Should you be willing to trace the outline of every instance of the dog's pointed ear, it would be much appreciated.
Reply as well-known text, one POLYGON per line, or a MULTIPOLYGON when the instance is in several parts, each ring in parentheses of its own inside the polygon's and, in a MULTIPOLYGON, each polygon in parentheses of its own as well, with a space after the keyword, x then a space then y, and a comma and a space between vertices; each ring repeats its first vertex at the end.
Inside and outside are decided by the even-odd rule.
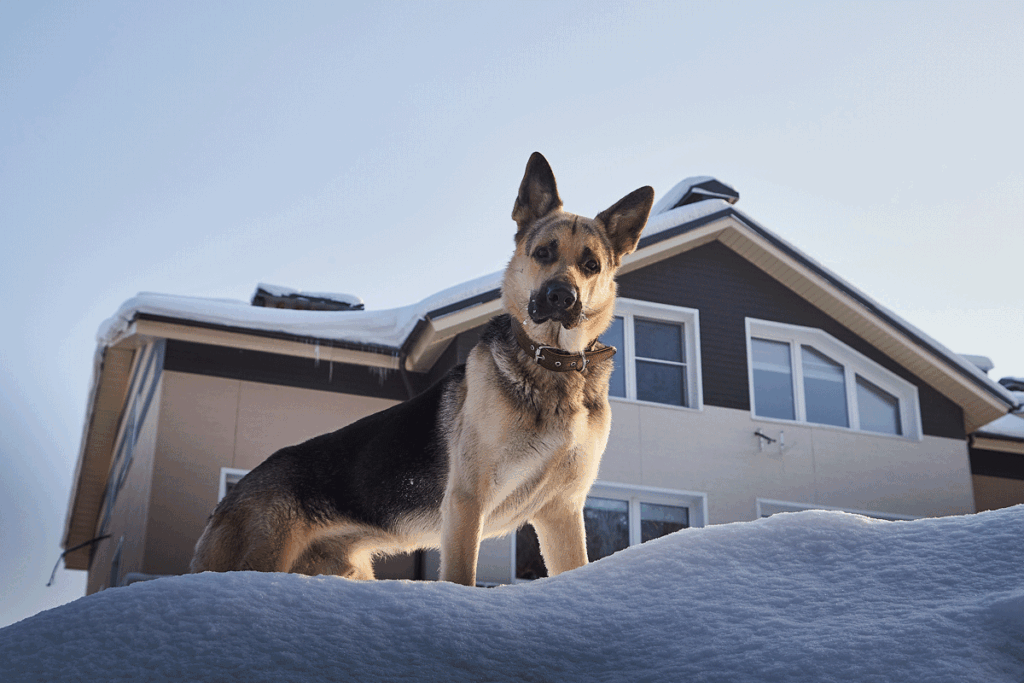
POLYGON ((554 175, 546 159, 538 152, 534 152, 529 159, 513 210, 512 217, 518 225, 516 240, 517 245, 534 221, 560 208, 563 205, 558 193, 554 175))
POLYGON ((595 218, 604 224, 606 233, 618 259, 634 251, 638 243, 641 231, 646 224, 654 199, 654 190, 649 185, 634 191, 600 214, 595 218))

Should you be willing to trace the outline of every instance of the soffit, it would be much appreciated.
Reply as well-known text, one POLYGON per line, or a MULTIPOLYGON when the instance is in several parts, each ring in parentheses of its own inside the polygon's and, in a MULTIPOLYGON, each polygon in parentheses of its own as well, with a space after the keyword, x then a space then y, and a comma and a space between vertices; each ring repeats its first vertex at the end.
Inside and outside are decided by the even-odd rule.
MULTIPOLYGON (((66 549, 91 540, 96 531, 121 414, 130 382, 132 363, 137 351, 133 344, 128 343, 105 349, 99 363, 84 434, 69 502, 62 545, 66 549)), ((72 569, 88 569, 92 548, 85 547, 65 555, 65 567, 72 569)))

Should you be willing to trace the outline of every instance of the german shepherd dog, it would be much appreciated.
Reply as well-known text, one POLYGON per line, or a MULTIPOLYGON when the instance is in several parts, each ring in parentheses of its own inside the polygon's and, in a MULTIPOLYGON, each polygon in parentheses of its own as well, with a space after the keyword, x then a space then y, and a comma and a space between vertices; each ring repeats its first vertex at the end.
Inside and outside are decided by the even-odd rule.
POLYGON ((583 508, 608 438, 611 415, 607 396, 614 349, 596 341, 612 321, 617 287, 614 277, 623 257, 635 250, 655 195, 649 186, 634 191, 592 219, 563 211, 552 169, 539 152, 530 157, 513 209, 516 248, 504 274, 501 299, 505 312, 489 321, 466 361, 421 395, 328 434, 279 450, 244 477, 216 508, 195 548, 192 572, 246 570, 331 574, 357 579, 373 579, 373 557, 430 547, 441 547, 441 579, 474 586, 480 539, 508 534, 528 522, 534 526, 550 576, 587 564, 583 508))

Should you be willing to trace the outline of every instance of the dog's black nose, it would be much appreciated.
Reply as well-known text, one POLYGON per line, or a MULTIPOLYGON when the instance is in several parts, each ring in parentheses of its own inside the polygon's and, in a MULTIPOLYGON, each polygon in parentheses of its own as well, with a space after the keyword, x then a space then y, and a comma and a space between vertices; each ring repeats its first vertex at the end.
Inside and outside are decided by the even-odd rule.
POLYGON ((548 305, 555 310, 568 310, 576 303, 577 297, 575 289, 562 282, 555 282, 548 285, 545 295, 548 305))

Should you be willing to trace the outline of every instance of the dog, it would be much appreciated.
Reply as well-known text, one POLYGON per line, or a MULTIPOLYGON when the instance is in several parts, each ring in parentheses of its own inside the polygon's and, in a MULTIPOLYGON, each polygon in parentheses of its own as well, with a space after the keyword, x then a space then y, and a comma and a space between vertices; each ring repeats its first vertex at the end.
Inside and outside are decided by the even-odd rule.
POLYGON ((515 251, 504 273, 501 294, 504 313, 491 319, 466 360, 423 394, 335 431, 278 451, 244 477, 215 509, 195 549, 191 572, 246 570, 330 574, 357 579, 373 579, 373 558, 428 547, 441 548, 440 579, 474 586, 481 539, 509 534, 528 522, 535 527, 546 569, 552 576, 587 564, 583 508, 607 442, 611 420, 608 391, 614 349, 597 341, 613 320, 616 291, 615 275, 624 256, 635 250, 655 195, 650 186, 635 190, 592 219, 563 211, 552 168, 541 154, 535 152, 528 162, 513 209, 515 251))

